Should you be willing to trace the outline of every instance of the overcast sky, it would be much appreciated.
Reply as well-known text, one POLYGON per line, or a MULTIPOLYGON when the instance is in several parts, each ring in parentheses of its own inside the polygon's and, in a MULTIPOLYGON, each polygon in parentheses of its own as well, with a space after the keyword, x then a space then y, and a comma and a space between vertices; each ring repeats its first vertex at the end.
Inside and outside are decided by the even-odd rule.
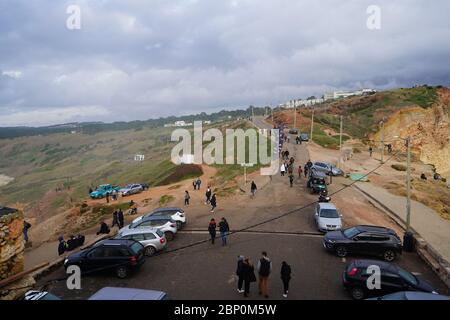
POLYGON ((385 88, 411 86, 417 83, 450 85, 450 0, 398 0, 216 0, 87 0, 83 1, 25 0, 0 0, 0 126, 43 125, 77 121, 108 121, 145 119, 163 116, 217 111, 223 108, 276 104, 295 98, 303 98, 339 89, 357 89, 362 87, 385 88), (81 8, 81 30, 70 30, 66 27, 67 7, 75 3, 81 8), (369 16, 366 11, 369 5, 378 5, 381 9, 381 30, 369 30, 366 23, 369 16))

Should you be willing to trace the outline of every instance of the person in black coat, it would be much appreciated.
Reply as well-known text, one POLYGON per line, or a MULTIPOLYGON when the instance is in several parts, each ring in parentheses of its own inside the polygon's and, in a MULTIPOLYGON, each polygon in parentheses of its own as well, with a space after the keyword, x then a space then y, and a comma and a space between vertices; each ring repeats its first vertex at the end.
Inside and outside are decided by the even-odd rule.
POLYGON ((215 219, 211 219, 211 220, 208 227, 208 231, 210 235, 211 239, 211 243, 213 244, 215 243, 216 233, 216 229, 217 225, 216 224, 215 219))
POLYGON ((61 236, 57 239, 59 240, 58 249, 58 255, 62 256, 61 255, 65 252, 67 248, 67 244, 64 240, 63 236, 61 236))
POLYGON ((238 255, 238 260, 237 265, 236 274, 238 278, 238 289, 236 290, 240 293, 242 293, 245 291, 243 290, 242 290, 244 278, 243 277, 243 266, 245 257, 241 255, 239 257, 238 255))
POLYGON ((248 258, 245 258, 244 262, 242 266, 242 275, 244 283, 244 297, 248 297, 250 290, 250 285, 252 282, 256 282, 256 277, 254 271, 254 267, 250 262, 248 258))
POLYGON ((97 233, 97 235, 104 234, 109 234, 110 232, 110 230, 106 223, 103 221, 102 221, 100 226, 100 230, 97 233))
POLYGON ((111 228, 112 228, 117 225, 120 229, 118 219, 118 213, 116 209, 113 213, 113 217, 112 224, 111 228))
POLYGON ((119 209, 117 217, 118 219, 118 224, 120 229, 124 227, 124 215, 122 210, 120 209, 119 209))
POLYGON ((283 296, 283 297, 287 298, 287 296, 289 288, 289 284, 291 277, 291 269, 289 265, 284 261, 282 262, 281 271, 281 277, 283 284, 284 291, 283 296))

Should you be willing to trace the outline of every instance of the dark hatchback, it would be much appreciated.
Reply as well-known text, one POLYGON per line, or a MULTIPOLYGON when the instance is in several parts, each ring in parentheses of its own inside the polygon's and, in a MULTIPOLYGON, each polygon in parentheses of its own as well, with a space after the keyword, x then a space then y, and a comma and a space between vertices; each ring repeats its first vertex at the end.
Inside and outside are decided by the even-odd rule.
POLYGON ((357 226, 342 230, 329 232, 324 236, 323 245, 326 249, 335 253, 340 257, 344 257, 350 254, 357 254, 379 256, 389 262, 395 260, 396 256, 402 253, 402 244, 400 239, 394 230, 388 228, 375 226, 357 226))
POLYGON ((111 239, 100 241, 90 248, 71 255, 65 260, 64 264, 65 270, 71 265, 78 265, 83 273, 97 272, 104 271, 114 271, 117 277, 122 278, 126 278, 130 272, 136 270, 145 262, 144 251, 144 246, 138 242, 133 240, 111 239))
MULTIPOLYGON (((369 260, 356 260, 347 265, 346 269, 343 274, 343 285, 349 292, 353 299, 358 300, 364 299, 367 297, 377 297, 393 293, 404 291, 417 291, 438 294, 437 290, 430 284, 426 281, 399 267, 397 265, 381 261, 369 260), (376 288, 370 289, 367 283, 369 278, 374 274, 368 271, 369 268, 374 266, 379 267, 380 273, 380 284, 379 289, 376 288)), ((370 279, 369 282, 373 283, 370 279)))

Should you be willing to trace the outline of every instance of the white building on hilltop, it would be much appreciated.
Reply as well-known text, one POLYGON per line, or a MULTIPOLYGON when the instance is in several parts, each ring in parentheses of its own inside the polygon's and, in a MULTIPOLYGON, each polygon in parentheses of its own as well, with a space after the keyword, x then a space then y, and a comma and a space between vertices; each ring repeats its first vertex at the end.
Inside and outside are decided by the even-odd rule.
POLYGON ((373 89, 360 89, 362 90, 350 91, 337 91, 325 93, 324 98, 325 101, 328 100, 336 99, 345 98, 353 96, 359 96, 375 94, 377 91, 373 89))

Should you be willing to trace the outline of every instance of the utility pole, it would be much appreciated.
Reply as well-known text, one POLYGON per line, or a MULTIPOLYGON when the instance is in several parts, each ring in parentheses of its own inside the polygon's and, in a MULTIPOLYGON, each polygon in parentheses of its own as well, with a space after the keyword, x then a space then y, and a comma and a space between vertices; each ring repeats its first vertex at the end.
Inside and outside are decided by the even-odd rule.
POLYGON ((406 190, 407 195, 406 212, 406 232, 410 232, 410 225, 411 203, 411 139, 409 136, 406 138, 407 156, 407 161, 406 190))
POLYGON ((381 162, 383 165, 384 161, 384 121, 383 119, 380 123, 381 129, 381 162))
POLYGON ((296 123, 296 116, 297 118, 296 114, 296 110, 295 101, 294 103, 294 129, 296 129, 297 128, 296 123))
POLYGON ((252 104, 251 108, 252 114, 252 122, 254 122, 254 108, 252 104))
POLYGON ((340 167, 342 167, 341 163, 343 155, 342 148, 342 142, 343 126, 343 117, 341 114, 340 119, 340 154, 339 161, 340 167))
POLYGON ((313 141, 313 135, 314 119, 314 107, 312 107, 312 114, 311 123, 311 127, 310 140, 313 141))

